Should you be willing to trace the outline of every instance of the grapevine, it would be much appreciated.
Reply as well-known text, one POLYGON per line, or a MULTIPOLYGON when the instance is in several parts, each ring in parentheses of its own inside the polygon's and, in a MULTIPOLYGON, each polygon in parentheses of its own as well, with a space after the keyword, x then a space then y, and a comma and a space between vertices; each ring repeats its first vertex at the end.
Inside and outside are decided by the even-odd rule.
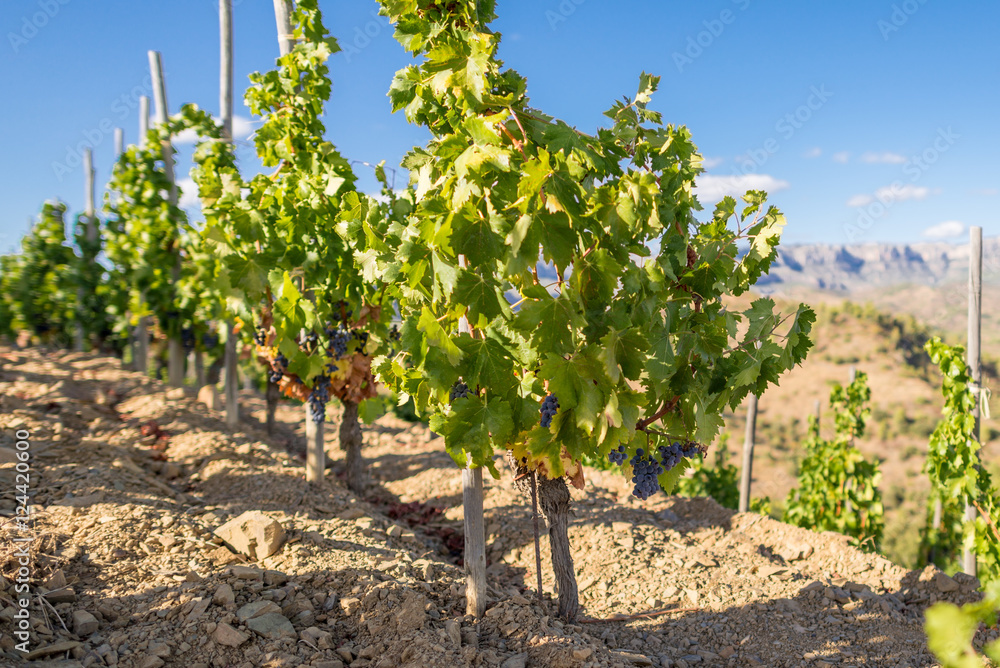
POLYGON ((965 350, 960 346, 949 346, 936 337, 925 344, 925 349, 943 375, 942 392, 945 400, 941 419, 930 438, 925 470, 931 479, 932 497, 942 498, 945 516, 940 533, 927 528, 927 542, 937 547, 955 550, 962 544, 976 553, 982 568, 982 579, 997 580, 1000 576, 1000 537, 996 534, 1000 521, 1000 507, 996 502, 998 492, 989 473, 979 462, 980 444, 974 435, 975 419, 972 412, 978 400, 988 407, 974 385, 964 358, 965 350), (957 511, 968 500, 977 511, 973 521, 962 520, 957 511))
POLYGON ((830 404, 835 413, 836 434, 832 440, 822 439, 815 415, 810 417, 809 432, 805 443, 806 455, 799 467, 798 486, 791 491, 786 502, 784 522, 818 531, 836 531, 849 536, 866 549, 877 549, 881 542, 883 525, 883 507, 878 486, 881 476, 877 462, 867 460, 854 444, 864 433, 871 393, 868 387, 866 374, 859 372, 847 388, 837 385, 831 391, 830 404))
MULTIPOLYGON (((426 415, 459 466, 487 467, 496 478, 495 452, 509 451, 520 476, 533 470, 545 479, 583 484, 582 458, 605 458, 614 450, 646 465, 641 492, 672 488, 686 464, 650 467, 648 454, 676 441, 702 446, 719 432, 725 407, 735 408, 751 392, 761 393, 806 356, 813 314, 805 305, 785 318, 776 313, 772 299, 757 299, 743 312, 723 307, 723 296, 744 294, 772 264, 784 219, 760 191, 747 193, 743 207, 726 197, 705 223, 694 216, 701 208, 693 192, 702 161, 686 127, 662 124, 661 115, 648 107, 660 79, 642 73, 636 97, 615 103, 605 114, 611 126, 588 135, 529 106, 526 81, 496 58, 501 36, 485 26, 496 17, 492 0, 458 0, 444 9, 415 2, 382 0, 382 12, 396 24, 396 38, 419 62, 398 72, 388 93, 394 109, 432 133, 428 145, 413 149, 403 161, 411 176, 410 189, 390 200, 391 223, 383 252, 375 246, 366 258, 395 285, 400 314, 402 350, 375 360, 379 377, 426 415), (458 379, 481 391, 451 403, 450 391, 458 379), (549 394, 559 398, 556 411, 538 409, 549 394)), ((561 614, 573 618, 577 604, 571 564, 556 564, 561 614)), ((540 505, 565 512, 568 503, 547 503, 547 489, 560 496, 559 485, 539 485, 540 505)), ((550 535, 566 522, 550 519, 550 535)))

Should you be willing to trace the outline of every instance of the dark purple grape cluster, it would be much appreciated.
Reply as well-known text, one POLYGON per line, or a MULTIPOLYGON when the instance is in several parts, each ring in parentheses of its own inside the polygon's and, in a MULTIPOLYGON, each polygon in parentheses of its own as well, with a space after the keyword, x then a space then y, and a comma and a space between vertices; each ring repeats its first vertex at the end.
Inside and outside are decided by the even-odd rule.
POLYGON ((467 385, 461 381, 457 381, 450 390, 450 401, 453 402, 461 398, 465 398, 469 395, 470 391, 467 385))
POLYGON ((347 347, 352 338, 351 332, 343 327, 327 327, 327 333, 329 337, 328 352, 336 361, 347 355, 347 347))
POLYGON ((280 368, 276 369, 271 369, 268 373, 268 380, 272 383, 278 383, 284 375, 284 371, 287 370, 288 364, 288 360, 282 353, 278 353, 274 360, 280 368))
POLYGON ((624 445, 620 445, 615 449, 611 450, 608 455, 610 462, 614 464, 623 465, 626 459, 626 454, 624 445))
POLYGON ((182 346, 185 351, 190 351, 194 350, 196 338, 193 331, 190 327, 184 327, 181 331, 181 340, 182 346))
POLYGON ((263 347, 266 343, 267 335, 266 331, 262 329, 257 329, 254 334, 254 340, 256 344, 263 347))
POLYGON ((390 329, 389 334, 389 340, 397 342, 401 340, 401 333, 398 328, 398 326, 394 324, 390 329))
POLYGON ((647 457, 643 449, 638 447, 635 455, 631 458, 630 463, 633 468, 633 476, 632 481, 635 485, 632 494, 644 501, 660 489, 658 478, 665 470, 652 454, 647 457))
POLYGON ((217 333, 207 332, 203 335, 203 344, 206 350, 213 350, 219 345, 220 341, 219 335, 217 333))
POLYGON ((555 395, 550 393, 544 399, 540 409, 541 417, 540 423, 542 427, 548 429, 551 425, 552 419, 558 411, 559 407, 559 402, 555 395))
POLYGON ((680 463, 681 459, 686 458, 691 458, 698 454, 698 449, 696 444, 692 443, 682 443, 679 441, 675 441, 668 445, 659 445, 658 450, 663 466, 665 470, 670 470, 680 463))
POLYGON ((329 399, 330 378, 324 375, 316 378, 313 388, 308 397, 311 419, 318 424, 324 422, 325 418, 325 406, 329 399))
POLYGON ((341 300, 331 305, 332 317, 334 322, 339 322, 343 319, 345 323, 353 316, 353 310, 346 308, 348 304, 345 300, 341 300))

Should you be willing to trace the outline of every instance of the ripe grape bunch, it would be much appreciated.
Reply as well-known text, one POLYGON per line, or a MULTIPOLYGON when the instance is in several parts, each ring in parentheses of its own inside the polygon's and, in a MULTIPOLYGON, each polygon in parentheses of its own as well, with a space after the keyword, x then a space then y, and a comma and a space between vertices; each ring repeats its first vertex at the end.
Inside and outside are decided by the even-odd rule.
POLYGON ((212 350, 216 348, 219 344, 220 340, 219 335, 215 333, 208 332, 203 335, 203 344, 206 350, 212 350))
POLYGON ((542 427, 548 429, 551 424, 553 416, 555 416, 559 408, 559 402, 555 395, 550 393, 544 399, 540 409, 541 417, 540 423, 542 427))
POLYGON ((401 340, 401 333, 398 328, 398 326, 394 324, 391 328, 389 332, 389 340, 397 342, 401 340))
POLYGON ((619 465, 624 464, 627 456, 625 450, 624 445, 619 445, 617 449, 614 449, 609 452, 608 457, 611 463, 619 465))
POLYGON ((450 401, 453 402, 458 399, 467 397, 470 392, 468 387, 463 381, 457 381, 451 389, 450 394, 450 401))
POLYGON ((259 346, 265 346, 267 337, 265 330, 261 329, 257 329, 254 335, 254 342, 259 346))
POLYGON ((192 351, 195 347, 195 336, 193 331, 190 327, 186 327, 181 330, 181 339, 182 347, 187 351, 192 351))
POLYGON ((288 360, 282 353, 278 353, 274 361, 279 365, 280 369, 273 369, 269 370, 268 377, 269 382, 274 383, 278 383, 283 376, 284 372, 288 365, 288 360))
POLYGON ((316 378, 313 389, 310 393, 308 399, 310 409, 311 419, 318 424, 324 422, 325 418, 325 406, 329 399, 330 379, 327 375, 323 375, 316 378))
POLYGON ((347 346, 353 336, 347 328, 328 326, 326 332, 329 337, 329 352, 334 359, 338 360, 347 355, 347 346))
POLYGON ((633 468, 633 476, 632 481, 635 485, 632 495, 645 500, 661 488, 657 477, 665 471, 663 467, 652 454, 647 458, 643 449, 638 447, 635 455, 631 458, 630 463, 633 468))

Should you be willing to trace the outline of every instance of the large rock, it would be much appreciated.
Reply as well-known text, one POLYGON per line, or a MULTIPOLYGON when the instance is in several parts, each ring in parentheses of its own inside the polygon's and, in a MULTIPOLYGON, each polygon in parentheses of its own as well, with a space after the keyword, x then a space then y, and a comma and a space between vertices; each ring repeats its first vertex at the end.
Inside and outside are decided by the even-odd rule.
POLYGON ((84 610, 75 610, 72 617, 74 633, 78 636, 88 636, 96 632, 99 627, 99 623, 95 616, 89 612, 84 610))
POLYGON ((270 600, 260 600, 244 604, 236 613, 238 619, 242 622, 272 613, 281 613, 281 609, 277 604, 270 600))
POLYGON ((277 552, 283 545, 285 538, 285 531, 276 520, 259 511, 247 511, 216 529, 214 533, 236 551, 256 560, 265 558, 277 552))

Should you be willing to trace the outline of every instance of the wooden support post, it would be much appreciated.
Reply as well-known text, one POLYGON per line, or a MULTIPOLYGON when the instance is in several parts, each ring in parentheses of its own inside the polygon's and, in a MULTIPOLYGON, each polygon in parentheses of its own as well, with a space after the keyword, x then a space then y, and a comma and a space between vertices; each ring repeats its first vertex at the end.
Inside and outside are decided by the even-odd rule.
MULTIPOLYGON (((232 0, 219 0, 220 31, 220 116, 223 138, 232 143, 233 87, 233 45, 232 0)), ((239 423, 239 409, 237 379, 238 361, 234 320, 230 319, 226 324, 227 335, 224 351, 224 387, 227 425, 234 427, 239 423)))
POLYGON ((292 35, 293 29, 291 23, 292 0, 274 0, 274 6, 280 57, 289 54, 295 42, 292 35))
POLYGON ((124 151, 124 132, 122 128, 116 127, 114 130, 114 153, 115 151, 116 161, 124 151))
MULTIPOLYGON (((95 171, 93 163, 93 154, 91 148, 86 148, 83 153, 83 164, 85 183, 85 208, 84 215, 86 219, 85 238, 89 245, 97 239, 98 232, 95 211, 95 171)), ((81 285, 77 291, 77 311, 78 321, 74 337, 74 349, 78 352, 82 352, 85 347, 85 322, 90 319, 85 311, 83 304, 86 297, 84 289, 81 285)), ((82 261, 87 261, 88 258, 81 256, 82 261)))
MULTIPOLYGON (((481 468, 471 468, 471 455, 467 467, 462 471, 464 531, 465 542, 464 551, 464 566, 467 574, 466 587, 466 614, 482 617, 485 613, 487 601, 483 475, 481 468)), ((459 323, 459 332, 472 334, 467 318, 462 316, 459 323)), ((459 265, 464 268, 466 264, 465 256, 459 256, 459 265)))
POLYGON ((855 382, 857 375, 857 370, 856 366, 852 365, 849 370, 849 383, 853 384, 855 382))
POLYGON ((756 394, 751 394, 748 398, 747 416, 740 486, 739 512, 747 512, 749 508, 752 474, 752 467, 758 404, 758 398, 756 394))
MULTIPOLYGON (((156 51, 149 51, 148 55, 154 96, 156 122, 162 125, 168 123, 168 110, 161 54, 156 51)), ((174 387, 182 387, 184 382, 184 353, 182 344, 178 337, 170 337, 168 341, 168 383, 174 387)), ((170 185, 169 202, 172 207, 178 204, 178 194, 175 180, 172 144, 168 140, 163 147, 164 173, 170 185)), ((178 284, 180 277, 180 256, 178 252, 172 271, 173 285, 178 284)))
MULTIPOLYGON (((978 442, 980 437, 981 405, 981 348, 982 282, 982 228, 974 225, 970 230, 970 249, 967 362, 976 399, 973 410, 974 424, 973 438, 978 442)), ((967 548, 963 550, 963 572, 973 576, 977 576, 977 566, 976 553, 967 548)), ((976 518, 976 510, 971 500, 966 498, 965 511, 965 522, 974 522, 976 518)))
MULTIPOLYGON (((148 316, 142 316, 134 330, 135 343, 134 354, 134 370, 144 375, 148 374, 149 341, 148 322, 148 316)), ((148 96, 141 96, 139 102, 139 147, 144 148, 148 143, 149 116, 150 100, 148 96)), ((140 301, 145 302, 144 294, 140 301)))

